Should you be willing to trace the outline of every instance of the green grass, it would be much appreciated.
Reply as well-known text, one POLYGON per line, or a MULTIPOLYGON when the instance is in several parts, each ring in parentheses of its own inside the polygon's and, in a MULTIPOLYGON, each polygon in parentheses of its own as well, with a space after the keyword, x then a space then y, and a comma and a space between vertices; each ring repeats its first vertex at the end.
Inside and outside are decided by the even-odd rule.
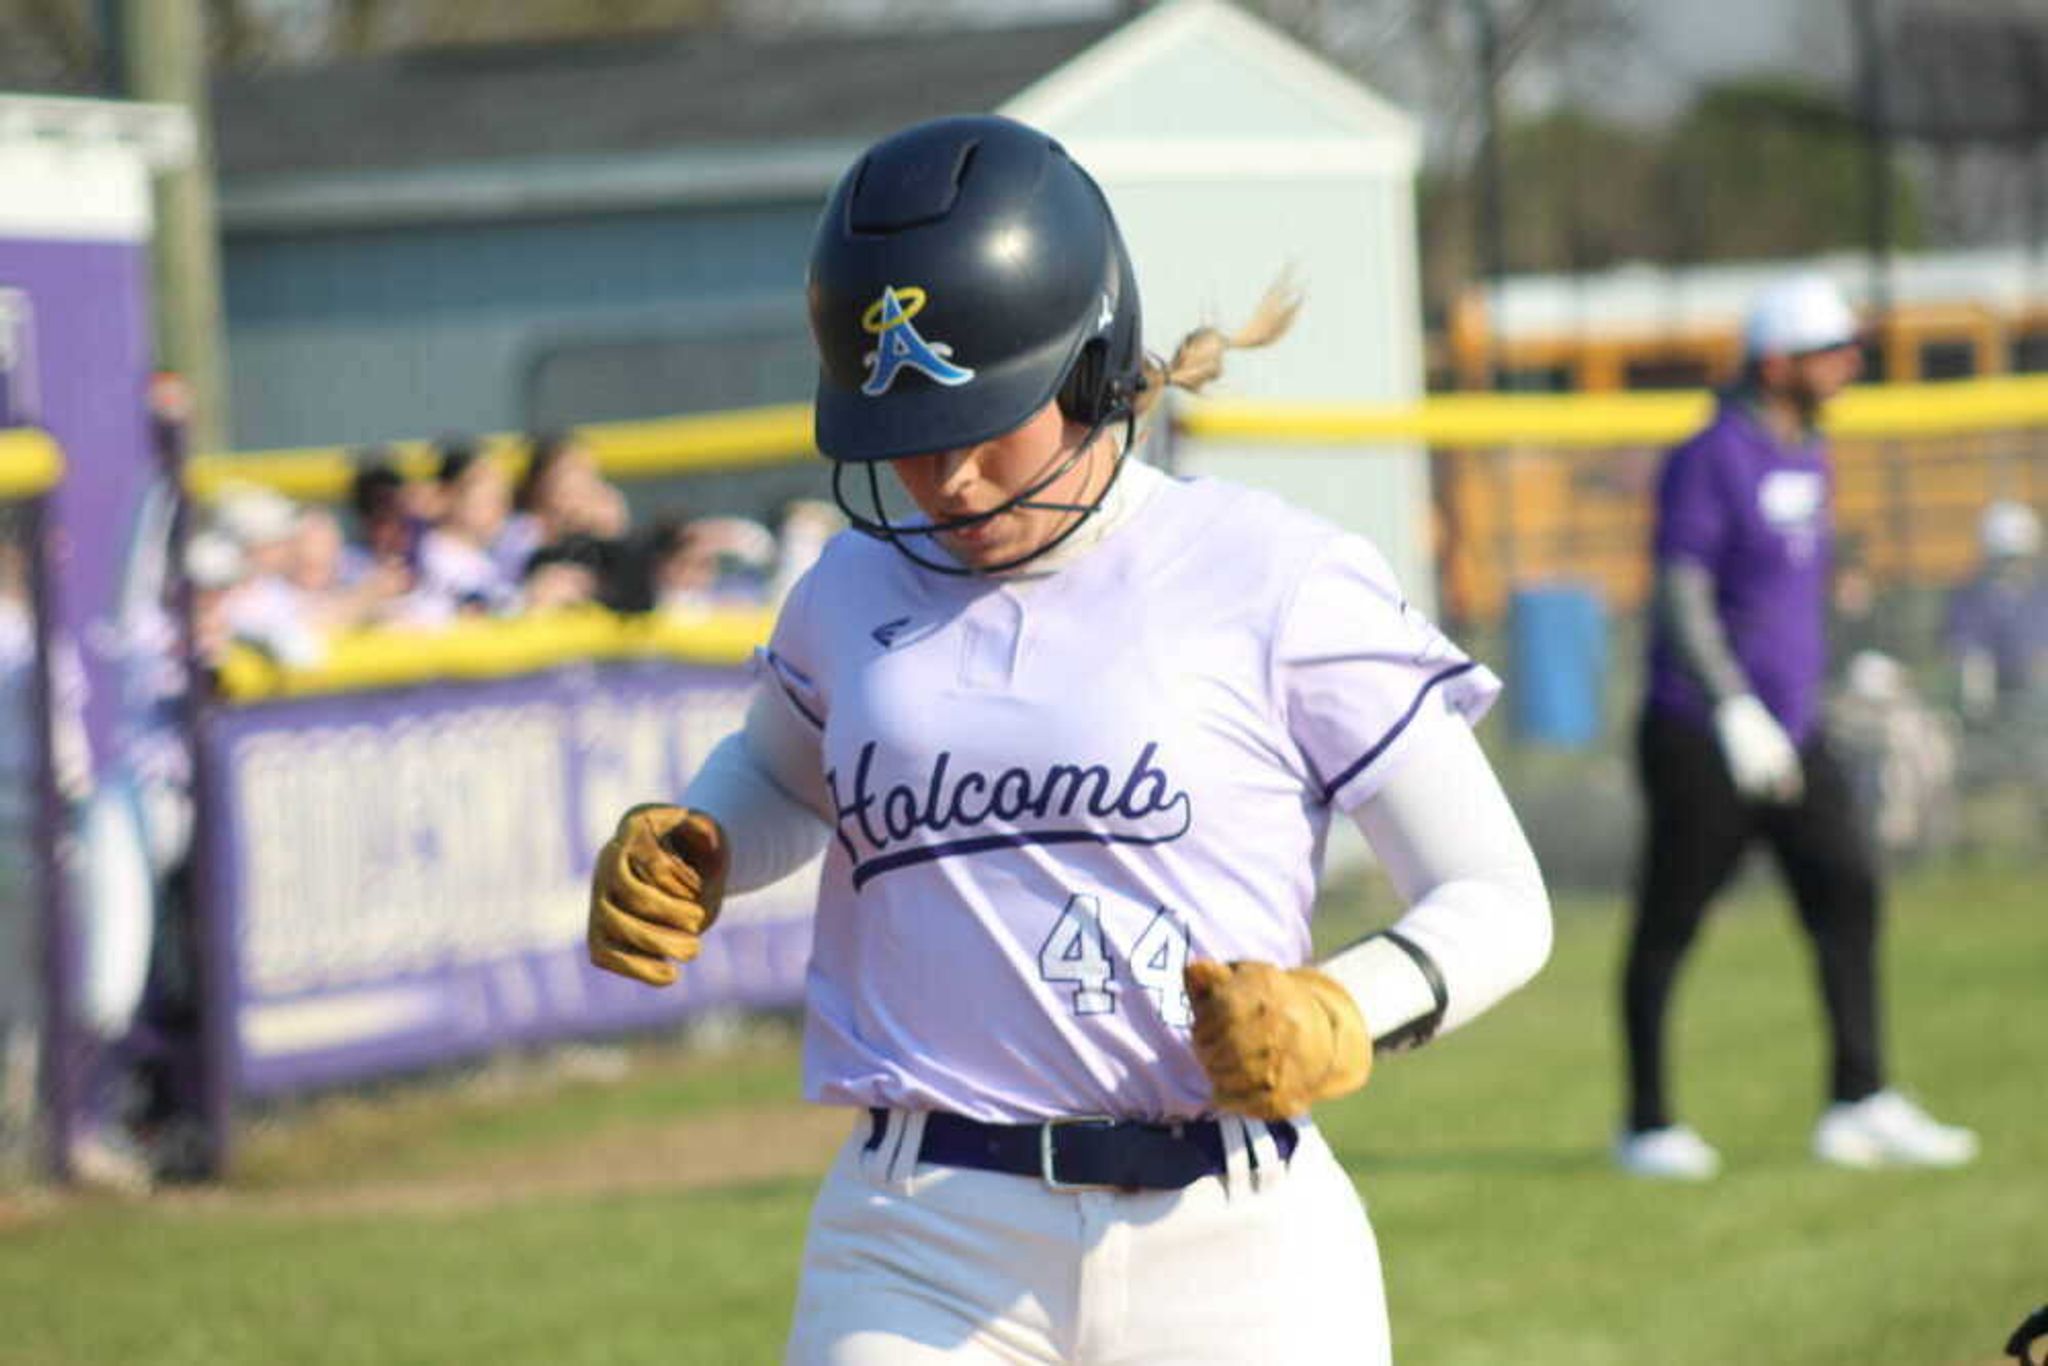
MULTIPOLYGON (((1892 1048, 1898 1079, 1940 1113, 1981 1129, 1985 1156, 1962 1173, 1840 1173, 1812 1165, 1804 1149, 1820 1097, 1823 1054, 1805 944, 1770 890, 1760 885, 1713 921, 1681 991, 1675 1069, 1683 1112, 1724 1150, 1728 1173, 1700 1189, 1631 1184, 1605 1166, 1620 1070, 1611 1019, 1621 908, 1610 902, 1563 906, 1557 954, 1539 982, 1463 1033, 1386 1065, 1363 1095, 1326 1108, 1320 1118, 1364 1190, 1383 1246, 1398 1356, 1405 1366, 1460 1363, 1990 1363, 2017 1319, 2048 1295, 2048 1031, 2041 1022, 2048 957, 2048 882, 2041 869, 2010 864, 1920 872, 1897 887, 1887 953, 1892 1048)), ((310 1108, 252 1138, 243 1189, 229 1198, 131 1206, 78 1201, 0 1231, 0 1363, 762 1362, 776 1360, 792 1295, 810 1179, 660 1195, 524 1198, 458 1212, 306 1212, 289 1195, 361 1180, 458 1178, 466 1163, 522 1152, 573 1159, 578 1137, 788 1094, 795 1087, 788 1045, 771 1041, 711 1060, 638 1055, 631 1080, 398 1095, 310 1108)), ((1333 931, 1362 913, 1341 906, 1333 931)))

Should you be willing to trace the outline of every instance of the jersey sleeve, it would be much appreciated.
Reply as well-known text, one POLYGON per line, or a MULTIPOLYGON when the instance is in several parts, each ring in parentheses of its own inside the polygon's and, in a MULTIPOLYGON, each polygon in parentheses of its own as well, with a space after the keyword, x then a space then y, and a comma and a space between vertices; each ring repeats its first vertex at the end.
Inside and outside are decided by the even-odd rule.
POLYGON ((815 568, 797 581, 783 602, 768 644, 755 651, 754 669, 762 694, 779 698, 782 706, 815 734, 823 732, 830 705, 824 681, 815 606, 815 568))
POLYGON ((1667 458, 1658 478, 1654 557, 1660 565, 1684 559, 1710 568, 1718 562, 1729 531, 1729 517, 1708 448, 1698 442, 1676 448, 1667 458))
POLYGON ((1402 762, 1416 733, 1446 713, 1475 724, 1491 706, 1502 686, 1492 672, 1468 657, 1403 597, 1388 565, 1376 549, 1360 537, 1335 536, 1301 578, 1282 617, 1274 649, 1275 686, 1291 741, 1316 798, 1348 811, 1371 797, 1402 762))

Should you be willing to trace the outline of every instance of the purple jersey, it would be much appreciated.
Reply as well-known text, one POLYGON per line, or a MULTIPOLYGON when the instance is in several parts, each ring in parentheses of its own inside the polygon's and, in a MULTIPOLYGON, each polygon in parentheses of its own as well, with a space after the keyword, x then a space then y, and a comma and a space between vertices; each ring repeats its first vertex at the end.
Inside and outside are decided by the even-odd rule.
POLYGON ((1996 671, 1998 695, 2005 697, 2023 696, 2048 673, 2048 576, 1984 573, 1957 589, 1950 599, 1946 634, 1952 651, 1958 654, 1981 651, 1991 657, 1996 671))
MULTIPOLYGON (((1820 441, 1784 446, 1740 400, 1724 400, 1710 426, 1670 453, 1659 475, 1654 553, 1659 569, 1681 560, 1706 568, 1714 581, 1716 608, 1731 649, 1756 694, 1796 741, 1803 742, 1815 728, 1825 667, 1825 610, 1830 561, 1830 474, 1820 441)), ((1649 705, 1706 722, 1712 704, 1681 661, 1661 622, 1651 634, 1649 705)))

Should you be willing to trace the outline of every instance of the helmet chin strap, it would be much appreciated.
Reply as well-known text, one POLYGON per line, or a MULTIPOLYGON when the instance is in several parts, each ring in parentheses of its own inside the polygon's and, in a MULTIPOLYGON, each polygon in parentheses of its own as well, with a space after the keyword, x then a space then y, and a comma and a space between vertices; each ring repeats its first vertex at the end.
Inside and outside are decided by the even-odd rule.
POLYGON ((834 462, 832 489, 834 500, 856 530, 890 543, 897 551, 922 568, 957 577, 996 575, 1020 568, 1065 543, 1097 511, 1120 475, 1124 458, 1135 439, 1136 411, 1126 406, 1099 418, 1080 442, 1045 475, 998 506, 984 512, 948 520, 899 525, 889 520, 882 506, 878 462, 866 462, 872 518, 852 507, 842 483, 848 462, 834 462), (926 557, 909 543, 981 525, 1003 514, 1021 509, 1076 513, 1069 524, 1030 551, 1000 563, 983 566, 964 566, 948 559, 926 557), (1036 496, 1067 475, 1111 424, 1120 420, 1125 424, 1125 440, 1113 459, 1109 477, 1091 501, 1080 503, 1041 500, 1036 496))

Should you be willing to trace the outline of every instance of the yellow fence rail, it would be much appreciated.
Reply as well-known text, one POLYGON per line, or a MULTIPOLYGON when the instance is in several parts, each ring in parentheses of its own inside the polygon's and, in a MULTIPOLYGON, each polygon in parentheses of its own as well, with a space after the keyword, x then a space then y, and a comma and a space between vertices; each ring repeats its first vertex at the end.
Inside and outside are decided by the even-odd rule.
MULTIPOLYGON (((785 464, 813 455, 810 406, 798 404, 638 422, 587 424, 576 429, 590 444, 600 468, 613 478, 639 478, 785 464)), ((335 502, 346 498, 355 467, 348 447, 319 447, 194 456, 187 466, 187 488, 197 498, 209 501, 233 484, 259 484, 304 502, 335 502)), ((432 476, 436 457, 429 441, 391 442, 399 470, 412 479, 432 476)), ((482 450, 517 470, 528 455, 523 437, 495 433, 481 439, 482 450)))
MULTIPOLYGON (((1191 437, 1282 444, 1328 445, 1407 441, 1445 448, 1534 445, 1553 447, 1652 446, 1672 444, 1701 427, 1710 414, 1713 396, 1704 392, 1604 394, 1435 394, 1413 405, 1318 404, 1291 402, 1206 402, 1188 407, 1179 417, 1178 430, 1191 437)), ((1827 410, 1829 434, 1846 438, 1897 438, 2048 425, 2048 376, 1992 378, 1910 385, 1852 387, 1827 410)))
POLYGON ((220 695, 237 703, 401 687, 448 680, 501 678, 574 663, 659 659, 706 665, 741 664, 768 636, 774 617, 767 611, 723 611, 695 621, 657 616, 617 616, 595 607, 530 618, 464 620, 433 631, 369 630, 341 636, 330 642, 319 664, 289 667, 250 647, 234 647, 218 675, 220 695))
MULTIPOLYGON (((1697 392, 1586 394, 1442 394, 1403 404, 1322 403, 1210 400, 1185 404, 1175 416, 1177 430, 1188 437, 1286 445, 1412 443, 1443 447, 1535 445, 1566 447, 1661 445, 1677 441, 1706 421, 1712 395, 1697 392)), ((809 406, 796 404, 648 421, 590 424, 581 428, 605 473, 621 479, 782 465, 813 456, 809 406)), ((1829 409, 1829 432, 1842 437, 1902 437, 2048 425, 2048 375, 1854 387, 1829 409)), ((329 502, 345 498, 354 467, 345 446, 198 455, 188 466, 188 488, 204 501, 236 482, 264 485, 302 501, 329 502)), ((431 474, 434 456, 429 442, 394 442, 400 469, 415 478, 431 474)), ((499 433, 483 438, 484 450, 516 467, 526 456, 522 438, 499 433)))
MULTIPOLYGON (((1175 426, 1187 438, 1308 447, 1416 444, 1437 448, 1454 496, 1446 506, 1464 514, 1442 566, 1447 592, 1480 613, 1495 612, 1514 572, 1539 572, 1565 548, 1584 541, 1567 559, 1613 584, 1617 606, 1634 601, 1646 494, 1633 487, 1575 492, 1575 470, 1602 447, 1630 453, 1636 462, 1693 431, 1709 416, 1711 394, 1689 392, 1603 395, 1436 395, 1408 405, 1324 404, 1207 400, 1181 406, 1175 426), (1621 567, 1583 560, 1609 542, 1622 549, 1621 567), (1524 522, 1554 520, 1536 537, 1524 522), (1471 459, 1492 460, 1483 470, 1463 468, 1471 459)), ((371 631, 337 640, 319 666, 294 670, 249 649, 236 652, 220 680, 225 696, 238 702, 413 685, 439 679, 499 677, 582 661, 662 658, 733 664, 768 635, 767 614, 739 613, 687 624, 593 612, 524 620, 463 622, 442 633, 371 631)), ((582 427, 605 471, 623 479, 769 466, 815 457, 807 405, 582 427)), ((1830 408, 1829 432, 1850 442, 1892 441, 2048 429, 2048 376, 1856 387, 1830 408)), ((235 481, 266 485, 306 502, 344 498, 353 472, 349 451, 336 447, 200 456, 189 465, 189 487, 203 500, 235 481)), ((0 496, 46 488, 60 467, 55 446, 35 432, 0 433, 0 496)), ((1956 483, 1944 443, 1891 448, 1886 470, 1929 464, 1928 473, 1956 483)), ((1843 471, 1845 518, 1870 520, 1858 499, 1869 472, 1853 459, 1843 471)), ((424 442, 398 445, 399 466, 415 476, 431 473, 434 453, 424 442)), ((1928 568, 1950 568, 1935 552, 1970 541, 1965 527, 1915 551, 1928 568)), ((519 437, 485 437, 484 449, 515 466, 526 457, 519 437)))
POLYGON ((23 499, 43 493, 54 487, 61 477, 64 466, 61 452, 55 441, 39 430, 26 428, 0 430, 0 499, 23 499))

